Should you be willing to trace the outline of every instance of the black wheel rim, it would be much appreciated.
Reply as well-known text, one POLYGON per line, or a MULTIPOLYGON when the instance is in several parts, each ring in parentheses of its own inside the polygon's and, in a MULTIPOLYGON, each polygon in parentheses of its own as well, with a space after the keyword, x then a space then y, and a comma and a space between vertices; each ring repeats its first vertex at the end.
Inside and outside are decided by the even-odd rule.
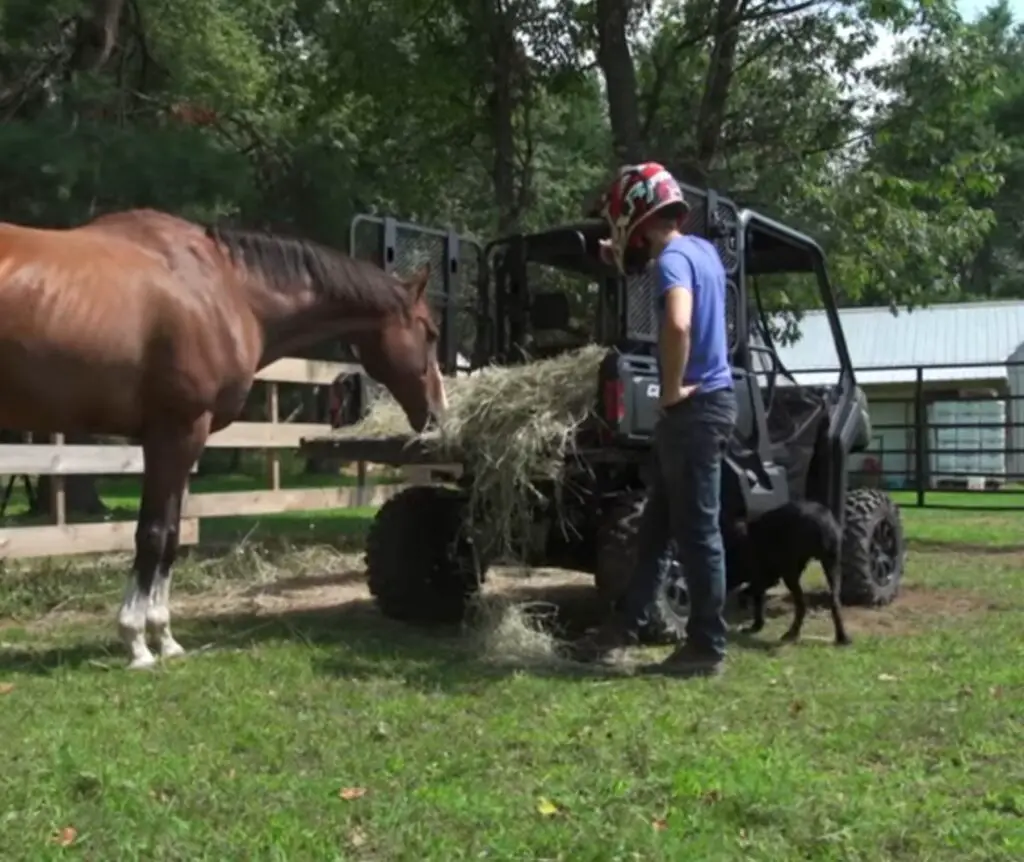
POLYGON ((664 589, 666 602, 671 612, 680 618, 685 619, 689 612, 689 605, 688 594, 682 567, 679 563, 675 562, 669 566, 668 570, 665 574, 665 585, 664 589))
POLYGON ((888 519, 883 519, 876 526, 872 534, 871 545, 871 573, 873 581, 880 587, 889 586, 898 571, 899 542, 895 525, 888 519))

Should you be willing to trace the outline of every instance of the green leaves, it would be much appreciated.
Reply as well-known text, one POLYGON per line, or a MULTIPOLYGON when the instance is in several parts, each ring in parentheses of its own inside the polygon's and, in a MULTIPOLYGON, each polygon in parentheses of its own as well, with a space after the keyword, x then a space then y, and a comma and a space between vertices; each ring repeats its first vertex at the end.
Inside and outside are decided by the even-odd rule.
MULTIPOLYGON (((490 236, 499 222, 499 207, 516 206, 518 223, 533 230, 575 218, 606 175, 612 148, 604 83, 591 62, 597 23, 588 4, 478 0, 155 0, 121 18, 117 49, 104 67, 92 74, 61 74, 75 40, 60 27, 83 7, 73 0, 44 4, 12 0, 3 7, 0 67, 5 81, 16 81, 50 62, 58 64, 34 83, 30 98, 12 101, 0 126, 0 194, 10 219, 56 224, 77 221, 100 209, 145 204, 200 217, 234 216, 247 223, 278 225, 329 243, 343 244, 352 215, 368 208, 490 236), (499 71, 511 98, 497 110, 499 71), (495 157, 499 126, 509 148, 502 160, 495 157)), ((693 166, 700 136, 715 128, 711 180, 743 201, 804 227, 823 241, 846 302, 927 302, 970 293, 1024 293, 1024 218, 1017 203, 1024 189, 1024 52, 1005 3, 965 26, 950 0, 868 0, 816 6, 772 0, 735 9, 736 49, 727 59, 713 53, 723 0, 631 7, 625 31, 637 74, 636 108, 645 154, 684 170, 693 166), (710 78, 727 81, 719 119, 701 115, 710 78), (878 51, 879 34, 896 40, 890 50, 878 51)), ((794 308, 814 300, 795 283, 781 293, 794 308)))

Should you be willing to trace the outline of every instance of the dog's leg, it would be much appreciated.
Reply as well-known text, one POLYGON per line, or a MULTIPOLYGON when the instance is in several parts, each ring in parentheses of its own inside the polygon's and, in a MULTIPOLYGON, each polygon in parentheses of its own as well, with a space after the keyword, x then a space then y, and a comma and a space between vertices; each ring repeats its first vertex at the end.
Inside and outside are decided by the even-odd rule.
POLYGON ((829 588, 830 610, 835 632, 835 645, 840 646, 850 645, 851 641, 846 632, 840 609, 840 580, 837 576, 836 565, 823 566, 829 588))
POLYGON ((747 589, 753 606, 753 621, 750 625, 743 629, 743 632, 749 634, 755 634, 759 632, 764 628, 765 622, 764 610, 765 604, 765 591, 751 587, 747 589))
POLYGON ((800 572, 795 575, 786 575, 784 581, 792 596, 794 605, 794 618, 791 626, 781 638, 782 642, 794 642, 799 639, 806 613, 806 603, 804 594, 800 585, 800 572))

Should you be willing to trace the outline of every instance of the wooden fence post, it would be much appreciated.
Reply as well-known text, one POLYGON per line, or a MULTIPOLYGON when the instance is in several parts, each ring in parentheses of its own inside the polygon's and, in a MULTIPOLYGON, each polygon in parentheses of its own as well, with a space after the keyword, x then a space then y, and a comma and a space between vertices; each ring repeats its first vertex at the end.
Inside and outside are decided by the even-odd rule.
MULTIPOLYGON (((64 476, 58 474, 51 477, 50 485, 51 503, 51 509, 54 513, 56 526, 62 527, 67 524, 67 510, 65 480, 64 476)), ((56 433, 52 437, 53 444, 59 447, 63 447, 65 438, 63 433, 56 433)), ((61 456, 58 448, 58 462, 61 456)))
POLYGON ((363 506, 368 505, 367 501, 367 464, 364 460, 357 462, 357 488, 356 497, 358 506, 363 506))
MULTIPOLYGON (((268 421, 275 425, 279 423, 279 396, 278 383, 273 381, 266 382, 267 390, 267 404, 268 421)), ((276 448, 267 451, 268 467, 271 489, 276 491, 281 489, 281 470, 280 457, 276 448)))

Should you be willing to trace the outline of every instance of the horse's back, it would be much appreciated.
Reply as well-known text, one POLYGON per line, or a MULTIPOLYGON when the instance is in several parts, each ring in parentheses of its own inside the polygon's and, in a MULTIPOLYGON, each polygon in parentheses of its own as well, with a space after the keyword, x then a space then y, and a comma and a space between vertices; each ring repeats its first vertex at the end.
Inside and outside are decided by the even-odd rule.
POLYGON ((224 276, 222 262, 202 228, 180 218, 154 210, 132 210, 102 215, 87 223, 69 228, 38 228, 0 222, 0 305, 12 300, 29 309, 34 304, 69 304, 84 310, 91 306, 96 314, 104 306, 116 308, 121 319, 140 303, 166 306, 184 302, 193 306, 198 297, 210 303, 220 302, 231 293, 232 284, 224 276))
POLYGON ((221 352, 238 328, 238 308, 212 257, 201 229, 175 217, 151 211, 134 211, 101 217, 85 225, 68 229, 40 229, 0 223, 0 427, 82 427, 114 433, 129 433, 141 423, 157 390, 171 408, 176 401, 209 399, 220 366, 226 359, 221 352))

